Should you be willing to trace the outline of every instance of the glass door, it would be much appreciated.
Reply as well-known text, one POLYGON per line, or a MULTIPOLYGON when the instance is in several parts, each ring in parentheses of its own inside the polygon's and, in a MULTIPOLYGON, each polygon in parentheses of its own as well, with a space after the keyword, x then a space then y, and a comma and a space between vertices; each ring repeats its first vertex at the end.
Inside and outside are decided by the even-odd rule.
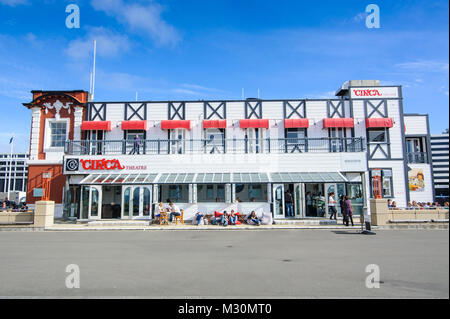
POLYGON ((304 204, 303 206, 304 198, 304 189, 303 184, 294 184, 294 208, 295 216, 296 218, 300 218, 304 216, 304 210, 303 212, 304 204))
POLYGON ((220 154, 225 152, 224 151, 225 147, 224 146, 225 137, 225 133, 223 129, 206 129, 205 132, 205 153, 213 154, 218 153, 220 154))
POLYGON ((123 205, 122 216, 123 219, 138 219, 142 218, 144 219, 151 218, 151 202, 152 204, 151 195, 151 188, 146 186, 124 186, 122 193, 122 201, 123 205))
POLYGON ((330 128, 329 134, 330 138, 330 152, 342 152, 343 148, 343 143, 342 143, 344 136, 345 138, 344 129, 342 128, 330 128))
POLYGON ((248 144, 248 153, 262 153, 263 151, 263 129, 259 128, 248 128, 247 130, 248 144))
POLYGON ((103 154, 103 146, 104 132, 101 130, 93 130, 89 132, 90 148, 90 154, 93 155, 99 155, 103 154))
POLYGON ((170 133, 170 153, 173 154, 183 154, 184 152, 184 140, 185 130, 183 129, 171 129, 169 135, 170 133))
POLYGON ((81 219, 101 219, 101 212, 102 192, 100 186, 83 186, 82 192, 81 203, 81 209, 82 207, 81 215, 81 219))
POLYGON ((284 209, 284 185, 282 184, 274 184, 273 187, 273 204, 274 218, 285 218, 284 209))

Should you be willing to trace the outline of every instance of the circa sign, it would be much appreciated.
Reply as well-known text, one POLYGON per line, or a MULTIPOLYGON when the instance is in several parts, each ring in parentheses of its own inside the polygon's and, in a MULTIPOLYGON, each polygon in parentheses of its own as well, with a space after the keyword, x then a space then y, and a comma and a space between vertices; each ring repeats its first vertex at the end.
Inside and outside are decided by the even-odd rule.
POLYGON ((81 164, 84 170, 121 170, 125 169, 125 165, 123 167, 118 159, 105 160, 107 159, 95 160, 88 160, 80 159, 81 164))
POLYGON ((375 87, 371 88, 363 87, 358 88, 354 87, 355 88, 351 88, 351 97, 354 98, 397 98, 399 97, 398 88, 396 87, 375 87))

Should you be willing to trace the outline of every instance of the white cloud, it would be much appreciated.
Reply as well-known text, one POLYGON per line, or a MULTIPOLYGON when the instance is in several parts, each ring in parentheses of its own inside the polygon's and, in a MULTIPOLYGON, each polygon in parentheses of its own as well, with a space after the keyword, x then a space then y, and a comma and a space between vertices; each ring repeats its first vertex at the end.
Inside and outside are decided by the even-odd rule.
POLYGON ((79 59, 92 56, 93 48, 93 41, 97 40, 97 55, 103 57, 114 57, 120 55, 128 50, 130 46, 129 40, 126 36, 115 33, 102 27, 93 27, 88 30, 87 34, 84 38, 80 38, 69 42, 68 48, 65 50, 66 54, 73 58, 79 59))
POLYGON ((360 13, 359 13, 351 19, 353 20, 351 21, 358 22, 359 22, 363 20, 367 17, 367 13, 363 12, 362 12, 360 13))
POLYGON ((144 34, 154 40, 158 45, 174 45, 180 40, 180 36, 175 28, 164 21, 161 15, 163 10, 162 6, 154 2, 146 5, 136 4, 128 4, 120 0, 92 0, 91 5, 97 10, 102 11, 111 16, 121 23, 127 26, 131 31, 144 34))
POLYGON ((395 66, 399 68, 413 71, 426 72, 448 72, 449 70, 449 63, 447 62, 443 62, 431 60, 421 60, 423 61, 408 62, 396 64, 395 66))
POLYGON ((27 0, 0 0, 0 4, 2 4, 14 7, 20 5, 28 5, 29 3, 29 1, 27 0))

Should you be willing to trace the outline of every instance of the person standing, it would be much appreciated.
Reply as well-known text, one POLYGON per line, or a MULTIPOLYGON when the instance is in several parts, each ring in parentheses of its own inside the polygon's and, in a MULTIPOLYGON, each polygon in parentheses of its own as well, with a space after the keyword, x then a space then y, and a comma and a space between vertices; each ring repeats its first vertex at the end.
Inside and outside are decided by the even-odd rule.
POLYGON ((328 204, 330 216, 330 220, 333 219, 333 215, 335 220, 337 219, 337 212, 336 205, 336 201, 334 198, 334 192, 329 193, 328 204))
POLYGON ((136 134, 134 138, 133 147, 132 152, 131 150, 130 155, 136 154, 136 152, 139 156, 140 152, 140 149, 141 141, 138 134, 136 134))
POLYGON ((352 219, 353 213, 351 202, 348 198, 348 196, 344 196, 343 207, 343 213, 345 221, 345 225, 348 226, 349 226, 349 219, 351 222, 352 226, 354 226, 353 217, 352 219))
POLYGON ((309 216, 313 216, 312 212, 313 208, 313 202, 312 195, 310 191, 309 190, 306 194, 306 199, 307 211, 307 215, 309 216))
POLYGON ((285 195, 286 214, 286 217, 294 217, 293 202, 292 194, 291 194, 289 190, 286 190, 285 195))

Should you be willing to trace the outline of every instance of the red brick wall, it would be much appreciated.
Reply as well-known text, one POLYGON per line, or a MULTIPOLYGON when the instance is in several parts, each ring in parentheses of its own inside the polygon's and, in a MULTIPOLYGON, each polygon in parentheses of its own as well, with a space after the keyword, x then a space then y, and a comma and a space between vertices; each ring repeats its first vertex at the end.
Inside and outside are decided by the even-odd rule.
POLYGON ((56 204, 61 204, 63 197, 63 189, 65 184, 66 178, 63 174, 63 169, 62 165, 29 165, 28 172, 28 178, 27 191, 26 202, 29 204, 33 204, 37 201, 42 199, 39 197, 33 197, 33 188, 42 188, 43 186, 42 174, 45 172, 51 172, 52 176, 50 186, 50 200, 55 201, 56 204))

